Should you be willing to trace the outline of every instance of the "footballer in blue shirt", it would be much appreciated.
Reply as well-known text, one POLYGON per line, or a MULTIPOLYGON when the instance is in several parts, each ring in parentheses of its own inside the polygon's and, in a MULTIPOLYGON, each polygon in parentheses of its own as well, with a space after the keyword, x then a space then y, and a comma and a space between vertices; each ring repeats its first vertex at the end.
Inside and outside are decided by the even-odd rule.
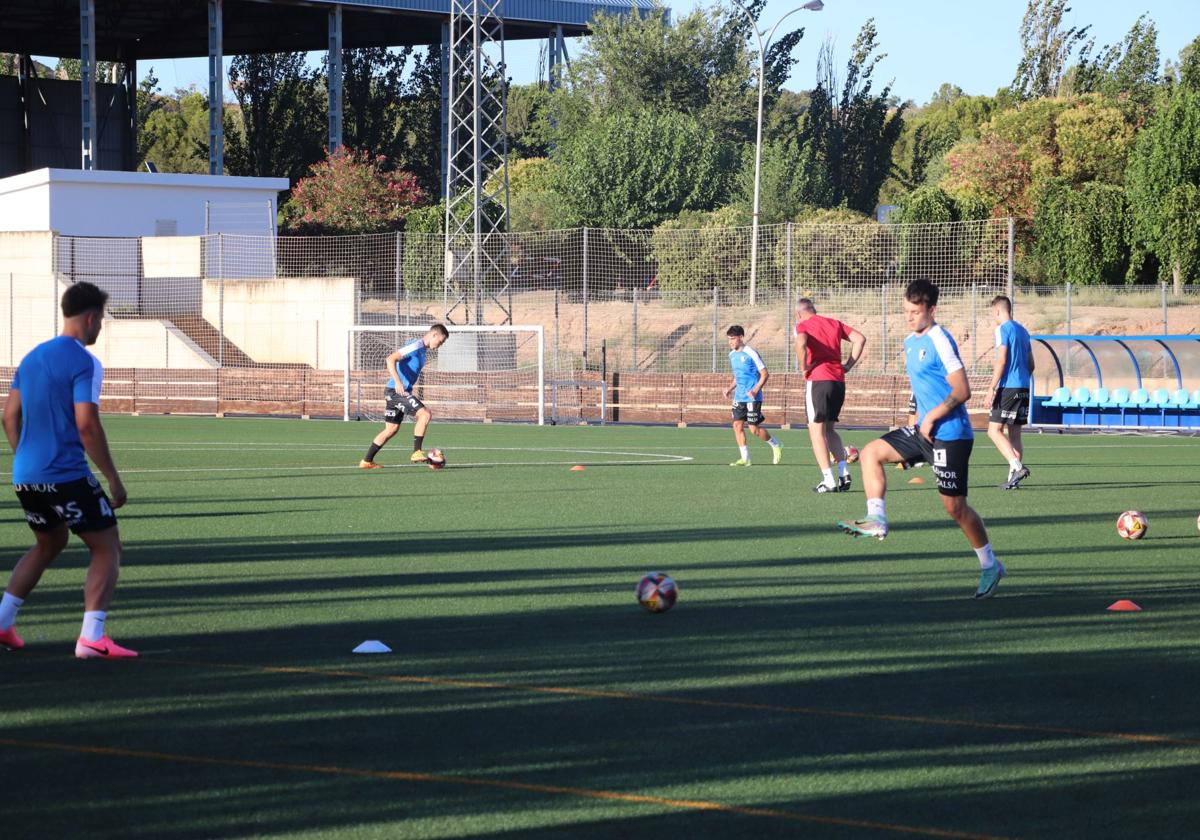
POLYGON ((1000 487, 1006 490, 1018 489, 1021 481, 1030 476, 1030 470, 1022 463, 1022 445, 1021 428, 1029 414, 1031 378, 1035 367, 1029 333, 1024 327, 1012 318, 1012 302, 1006 295, 998 295, 991 302, 992 314, 996 321, 995 342, 996 357, 989 389, 991 410, 989 417, 988 436, 1009 464, 1008 478, 1000 487))
POLYGON ((748 425, 754 435, 771 445, 774 465, 780 463, 782 456, 782 446, 778 440, 760 426, 765 421, 762 413, 763 387, 769 378, 769 372, 760 355, 745 342, 745 331, 741 325, 733 325, 726 331, 730 350, 729 356, 733 378, 731 385, 725 391, 726 398, 732 397, 732 426, 741 457, 729 465, 736 467, 751 466, 751 461, 744 427, 748 425))
POLYGON ((386 361, 386 369, 390 375, 385 388, 384 429, 376 436, 359 465, 363 469, 379 469, 383 466, 374 462, 375 455, 398 432, 405 416, 414 417, 413 451, 409 461, 423 464, 429 460, 422 450, 423 440, 433 413, 412 393, 426 363, 428 351, 436 350, 448 339, 449 331, 443 324, 434 324, 421 338, 415 339, 389 355, 386 361))
POLYGON ((867 501, 867 518, 837 524, 846 533, 883 539, 889 534, 885 503, 886 485, 885 464, 931 463, 945 510, 959 526, 976 553, 982 572, 974 597, 978 600, 992 597, 1006 569, 994 555, 983 520, 967 503, 969 458, 973 444, 973 433, 966 407, 971 395, 968 377, 952 336, 934 320, 939 288, 925 278, 912 281, 906 288, 903 306, 905 318, 912 332, 904 341, 905 361, 916 409, 916 424, 897 429, 868 444, 859 455, 867 501))
POLYGON ((137 657, 137 653, 112 642, 104 627, 118 577, 122 548, 114 510, 124 505, 128 496, 112 458, 98 412, 104 367, 85 347, 94 344, 101 330, 107 293, 90 283, 81 282, 71 285, 62 296, 63 334, 40 344, 24 356, 14 376, 4 408, 3 428, 14 453, 12 483, 36 542, 16 565, 0 602, 0 645, 14 651, 25 646, 14 626, 18 612, 46 569, 68 544, 68 532, 74 532, 89 548, 90 562, 84 587, 85 613, 74 655, 82 659, 116 659, 137 657), (107 496, 89 468, 85 452, 106 477, 111 497, 107 496))

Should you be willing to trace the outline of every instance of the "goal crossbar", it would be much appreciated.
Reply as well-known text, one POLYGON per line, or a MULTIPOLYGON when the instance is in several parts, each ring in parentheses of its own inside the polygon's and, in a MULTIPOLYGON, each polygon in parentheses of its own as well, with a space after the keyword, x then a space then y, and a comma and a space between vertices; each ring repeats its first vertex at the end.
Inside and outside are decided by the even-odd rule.
MULTIPOLYGON (((455 334, 483 333, 492 334, 529 334, 536 341, 536 392, 535 401, 537 425, 545 425, 545 405, 544 326, 537 325, 446 325, 452 340, 455 334)), ((429 329, 428 325, 381 325, 355 325, 347 329, 345 347, 343 393, 343 421, 349 421, 351 417, 351 387, 354 373, 362 369, 355 368, 356 337, 371 333, 385 335, 408 334, 406 342, 412 338, 424 335, 429 329)), ((386 376, 386 368, 380 367, 378 372, 386 376)))

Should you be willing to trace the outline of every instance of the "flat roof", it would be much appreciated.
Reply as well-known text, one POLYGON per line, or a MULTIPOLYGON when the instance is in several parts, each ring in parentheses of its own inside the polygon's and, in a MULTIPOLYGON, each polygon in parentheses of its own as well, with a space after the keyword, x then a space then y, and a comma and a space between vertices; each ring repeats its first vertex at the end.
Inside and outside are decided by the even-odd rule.
POLYGON ((15 192, 40 186, 66 183, 92 185, 149 185, 159 187, 178 187, 229 190, 265 190, 278 192, 289 189, 289 179, 280 177, 258 177, 164 173, 130 172, 111 170, 84 170, 53 168, 44 168, 0 178, 0 194, 15 192))
MULTIPOLYGON (((343 42, 346 48, 427 45, 440 43, 442 22, 450 16, 450 0, 223 0, 223 52, 227 55, 300 51, 322 51, 328 48, 328 11, 335 5, 343 6, 343 42)), ((96 58, 116 62, 127 57, 136 60, 197 57, 208 55, 208 0, 95 0, 96 58)), ((0 14, 0 52, 75 58, 80 53, 79 0, 9 0, 0 14)), ((505 40, 546 38, 551 27, 562 25, 566 36, 587 34, 589 21, 599 12, 616 15, 653 10, 652 0, 605 2, 598 0, 504 0, 505 40)))

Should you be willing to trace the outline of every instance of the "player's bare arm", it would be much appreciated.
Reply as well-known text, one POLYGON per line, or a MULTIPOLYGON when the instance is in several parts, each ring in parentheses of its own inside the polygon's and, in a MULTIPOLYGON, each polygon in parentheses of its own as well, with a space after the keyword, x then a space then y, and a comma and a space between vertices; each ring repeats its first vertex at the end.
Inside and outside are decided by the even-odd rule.
POLYGON ((108 481, 112 505, 113 509, 122 507, 127 500, 127 493, 111 456, 105 432, 100 421, 99 406, 94 403, 87 402, 74 404, 76 423, 81 441, 87 454, 108 481))
POLYGON ((11 389, 4 408, 3 423, 5 434, 12 450, 15 454, 20 437, 22 414, 19 390, 11 389))
POLYGON ((754 399, 758 397, 769 378, 769 373, 768 369, 764 367, 759 372, 759 376, 757 382, 752 388, 748 390, 747 395, 749 398, 754 399))
POLYGON ((994 394, 1006 368, 1008 363, 1008 349, 1006 345, 1002 345, 996 348, 996 357, 993 368, 992 376, 989 386, 989 393, 994 394))
POLYGON ((855 329, 850 328, 850 336, 851 348, 849 357, 843 364, 843 371, 847 372, 853 368, 859 361, 865 348, 866 340, 865 335, 855 329))
POLYGON ((951 392, 944 401, 930 410, 923 419, 919 431, 927 439, 932 440, 932 431, 935 423, 952 412, 959 406, 968 402, 971 395, 969 383, 965 369, 959 369, 947 375, 946 380, 951 386, 951 392))
POLYGON ((795 336, 794 345, 794 349, 798 362, 806 377, 811 373, 812 367, 807 361, 807 333, 800 333, 795 336))

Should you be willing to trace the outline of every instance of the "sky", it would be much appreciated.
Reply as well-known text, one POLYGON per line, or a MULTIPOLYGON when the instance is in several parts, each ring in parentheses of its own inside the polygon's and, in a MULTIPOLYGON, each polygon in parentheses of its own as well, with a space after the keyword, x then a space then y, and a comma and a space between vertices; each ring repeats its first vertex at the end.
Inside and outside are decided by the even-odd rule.
MULTIPOLYGON (((803 25, 806 34, 792 55, 798 60, 786 87, 801 91, 814 86, 818 51, 827 34, 834 39, 836 62, 840 74, 861 26, 869 18, 875 19, 880 49, 887 56, 877 67, 875 77, 880 85, 894 79, 892 94, 919 105, 926 103, 943 82, 952 82, 971 95, 990 94, 1011 82, 1020 56, 1019 30, 1027 0, 826 0, 823 11, 798 11, 780 27, 780 31, 803 25)), ((1065 25, 1089 25, 1099 47, 1119 41, 1143 12, 1157 25, 1160 58, 1176 60, 1181 49, 1200 33, 1200 2, 1193 0, 1072 0, 1065 25)), ((137 69, 143 77, 152 65, 163 92, 193 85, 202 90, 207 86, 207 60, 197 59, 142 61, 137 69)), ((509 42, 505 49, 513 83, 522 84, 538 81, 538 42, 509 42)), ((804 0, 770 0, 759 20, 766 31, 783 15, 800 6, 804 0)), ((699 6, 711 6, 710 0, 664 0, 677 16, 699 6)), ((580 42, 571 39, 567 50, 572 57, 579 53, 580 42)))

